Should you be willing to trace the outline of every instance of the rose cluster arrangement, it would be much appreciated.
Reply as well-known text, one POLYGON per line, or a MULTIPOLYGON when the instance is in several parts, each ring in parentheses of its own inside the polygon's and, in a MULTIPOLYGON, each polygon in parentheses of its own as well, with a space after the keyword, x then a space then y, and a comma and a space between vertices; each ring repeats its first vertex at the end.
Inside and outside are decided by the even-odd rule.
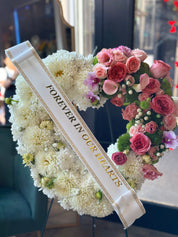
POLYGON ((98 105, 102 97, 109 98, 111 103, 118 107, 125 106, 125 109, 122 109, 122 118, 129 121, 126 127, 127 132, 119 137, 115 147, 111 145, 108 149, 108 153, 110 157, 131 186, 136 189, 140 188, 141 184, 145 178, 152 180, 162 175, 154 165, 163 156, 165 151, 169 151, 169 149, 174 149, 178 144, 178 138, 174 132, 176 128, 176 105, 171 97, 172 93, 171 89, 172 85, 172 80, 169 72, 171 68, 168 64, 160 60, 155 60, 151 67, 143 61, 147 58, 147 54, 143 50, 137 49, 132 50, 124 46, 120 46, 112 49, 103 49, 95 56, 94 63, 93 72, 89 72, 84 82, 88 87, 89 91, 85 96, 89 99, 92 104, 98 105), (137 166, 135 160, 139 161, 139 169, 130 169, 127 163, 133 162, 133 167, 137 166), (129 156, 132 156, 133 161, 129 156))
MULTIPOLYGON (((75 52, 69 52, 64 50, 60 50, 44 59, 43 61, 53 76, 56 81, 63 89, 71 101, 81 110, 85 110, 89 107, 100 108, 109 99, 115 106, 127 106, 122 108, 123 119, 128 120, 127 128, 127 132, 118 138, 117 142, 109 146, 108 151, 108 155, 133 189, 138 190, 145 179, 146 178, 152 180, 163 174, 158 171, 154 165, 160 158, 167 149, 176 147, 177 143, 177 138, 174 132, 176 125, 176 121, 175 117, 176 109, 175 105, 171 97, 171 80, 169 76, 170 67, 162 61, 156 61, 151 68, 143 61, 146 57, 146 53, 138 49, 132 50, 124 46, 113 49, 104 49, 94 57, 90 55, 86 57, 80 55, 75 52)), ((78 157, 73 151, 67 141, 51 119, 22 76, 20 74, 16 80, 16 93, 13 98, 6 99, 11 113, 10 121, 12 124, 11 128, 14 141, 17 141, 17 151, 22 156, 24 165, 30 167, 31 175, 34 180, 34 184, 50 198, 57 198, 61 206, 67 210, 72 209, 80 214, 85 214, 93 216, 102 217, 109 215, 113 212, 113 208, 103 193, 100 187, 96 182, 78 157)))

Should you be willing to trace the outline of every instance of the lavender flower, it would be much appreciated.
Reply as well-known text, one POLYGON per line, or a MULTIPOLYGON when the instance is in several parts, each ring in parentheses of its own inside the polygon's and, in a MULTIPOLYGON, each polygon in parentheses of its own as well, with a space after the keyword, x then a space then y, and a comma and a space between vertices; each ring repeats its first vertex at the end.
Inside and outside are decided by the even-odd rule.
POLYGON ((163 134, 163 138, 162 142, 165 144, 166 148, 170 148, 175 149, 178 145, 178 136, 176 136, 176 134, 172 131, 164 131, 163 134))
POLYGON ((86 98, 90 100, 90 101, 93 105, 97 105, 98 104, 100 99, 99 96, 95 95, 93 92, 89 91, 85 96, 86 98))
POLYGON ((84 81, 84 85, 88 86, 88 88, 92 91, 97 91, 98 89, 98 85, 100 81, 100 79, 96 77, 96 76, 95 72, 89 72, 87 75, 87 77, 84 81))

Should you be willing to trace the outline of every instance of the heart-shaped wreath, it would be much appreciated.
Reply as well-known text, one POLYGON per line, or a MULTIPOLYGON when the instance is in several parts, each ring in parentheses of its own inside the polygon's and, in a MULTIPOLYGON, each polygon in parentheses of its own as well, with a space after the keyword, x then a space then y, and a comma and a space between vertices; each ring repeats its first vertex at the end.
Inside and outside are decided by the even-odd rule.
MULTIPOLYGON (((122 118, 129 121, 126 127, 127 132, 119 137, 116 143, 109 146, 108 151, 109 156, 132 188, 136 190, 140 189, 144 179, 148 179, 153 180, 162 174, 154 166, 169 148, 175 148, 178 144, 178 140, 173 130, 176 128, 175 104, 171 97, 171 80, 169 76, 170 66, 162 61, 158 60, 150 67, 144 61, 147 56, 145 52, 138 49, 132 50, 124 46, 120 46, 113 49, 104 49, 94 57, 90 55, 86 58, 74 52, 69 52, 64 50, 60 50, 43 60, 45 64, 56 80, 66 93, 72 102, 81 110, 85 110, 89 107, 101 108, 108 98, 116 106, 126 106, 122 111, 122 118)), ((40 187, 46 195, 50 198, 56 197, 61 205, 66 209, 71 209, 75 210, 80 214, 88 214, 94 216, 103 217, 112 213, 113 209, 111 205, 102 192, 99 186, 74 152, 59 130, 53 122, 21 75, 16 79, 16 94, 13 99, 5 99, 10 107, 13 138, 17 143, 18 152, 23 158, 23 163, 30 167, 35 186, 40 187)))

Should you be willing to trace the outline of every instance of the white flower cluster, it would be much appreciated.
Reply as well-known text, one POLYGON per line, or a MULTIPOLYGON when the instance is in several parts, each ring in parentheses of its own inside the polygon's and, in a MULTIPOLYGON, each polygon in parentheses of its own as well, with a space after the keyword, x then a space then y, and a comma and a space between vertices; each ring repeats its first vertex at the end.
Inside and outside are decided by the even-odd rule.
MULTIPOLYGON (((40 187, 49 198, 56 197, 63 208, 76 210, 80 214, 86 214, 94 216, 103 217, 112 213, 113 208, 104 195, 99 200, 96 194, 100 191, 100 187, 93 179, 91 175, 71 148, 59 130, 52 121, 22 76, 18 76, 16 83, 16 94, 13 98, 19 102, 9 106, 11 114, 10 121, 12 124, 12 131, 14 140, 17 141, 17 148, 18 152, 23 158, 24 164, 30 167, 35 186, 40 187)), ((87 88, 83 83, 89 71, 92 71, 92 64, 93 58, 91 55, 86 58, 73 52, 71 53, 61 50, 43 60, 46 65, 56 80, 60 85, 74 104, 75 104, 81 109, 86 110, 86 108, 91 106, 90 102, 84 96, 87 92, 87 88)))

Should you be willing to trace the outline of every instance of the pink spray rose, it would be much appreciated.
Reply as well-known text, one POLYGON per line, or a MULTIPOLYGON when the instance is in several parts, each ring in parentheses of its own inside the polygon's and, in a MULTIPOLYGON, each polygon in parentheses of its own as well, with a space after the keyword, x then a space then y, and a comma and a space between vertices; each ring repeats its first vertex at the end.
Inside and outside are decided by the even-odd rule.
POLYGON ((136 125, 138 126, 131 126, 131 129, 130 127, 129 132, 130 136, 134 136, 135 135, 139 132, 145 133, 143 132, 145 132, 144 127, 143 129, 141 125, 136 125))
POLYGON ((170 114, 168 115, 163 117, 163 121, 165 129, 169 130, 173 130, 176 126, 176 116, 174 114, 170 114))
POLYGON ((147 99, 148 97, 149 99, 150 95, 146 93, 140 93, 138 97, 139 101, 146 101, 147 99))
POLYGON ((136 57, 140 59, 142 61, 144 61, 147 57, 147 55, 145 51, 139 49, 135 49, 133 50, 132 50, 131 54, 136 57))
POLYGON ((165 116, 174 112, 175 111, 175 107, 174 103, 171 98, 171 97, 166 94, 162 95, 156 95, 152 100, 150 103, 151 107, 155 112, 165 116))
POLYGON ((133 76, 129 75, 128 74, 125 78, 126 83, 128 81, 131 83, 127 86, 132 86, 135 82, 135 80, 133 76))
POLYGON ((153 146, 155 147, 151 147, 149 151, 148 152, 148 153, 151 157, 153 161, 154 161, 158 159, 158 155, 157 157, 155 154, 159 149, 159 147, 157 146, 153 146))
POLYGON ((116 93, 118 89, 118 84, 116 82, 109 80, 105 80, 103 86, 103 91, 108 95, 112 95, 116 93))
POLYGON ((162 78, 166 76, 171 68, 170 66, 161 60, 155 60, 153 65, 150 68, 151 75, 155 78, 162 78))
POLYGON ((138 155, 143 155, 150 149, 151 143, 150 139, 145 135, 142 133, 138 133, 132 137, 131 138, 130 140, 131 144, 130 146, 133 151, 138 155))
POLYGON ((98 62, 106 66, 110 66, 111 65, 113 61, 113 57, 111 51, 111 49, 102 49, 96 56, 98 60, 98 62))
POLYGON ((130 75, 131 74, 137 72, 139 70, 141 61, 140 60, 140 59, 134 56, 130 56, 132 57, 129 57, 126 63, 127 71, 130 75))
POLYGON ((152 94, 157 92, 160 88, 160 84, 158 80, 156 79, 155 79, 148 77, 149 76, 145 73, 146 74, 142 74, 140 77, 140 85, 143 93, 152 94))
POLYGON ((125 64, 118 62, 116 64, 111 67, 108 71, 108 79, 110 79, 111 80, 119 83, 119 82, 123 81, 126 75, 127 71, 125 64))
POLYGON ((138 108, 135 103, 133 103, 129 105, 125 108, 125 110, 122 109, 122 115, 124 120, 128 120, 128 121, 132 120, 136 116, 138 112, 137 111, 138 108))
POLYGON ((122 152, 116 152, 112 154, 112 159, 116 165, 123 165, 127 160, 127 159, 126 155, 122 152))
POLYGON ((98 64, 95 65, 93 69, 95 73, 97 78, 103 79, 107 77, 107 67, 106 67, 103 65, 98 63, 98 64))
POLYGON ((157 178, 159 177, 157 176, 162 176, 162 172, 161 174, 154 166, 149 164, 145 164, 142 168, 142 170, 144 178, 151 179, 149 180, 153 180, 157 178))
POLYGON ((121 50, 117 49, 115 49, 111 52, 113 52, 114 59, 116 62, 120 62, 125 64, 127 60, 127 57, 123 54, 121 50))
POLYGON ((114 105, 118 107, 121 107, 123 105, 124 101, 124 96, 119 97, 117 94, 116 96, 111 99, 110 102, 114 105))
POLYGON ((155 133, 157 129, 158 125, 153 121, 151 121, 145 125, 145 131, 151 134, 155 133))

